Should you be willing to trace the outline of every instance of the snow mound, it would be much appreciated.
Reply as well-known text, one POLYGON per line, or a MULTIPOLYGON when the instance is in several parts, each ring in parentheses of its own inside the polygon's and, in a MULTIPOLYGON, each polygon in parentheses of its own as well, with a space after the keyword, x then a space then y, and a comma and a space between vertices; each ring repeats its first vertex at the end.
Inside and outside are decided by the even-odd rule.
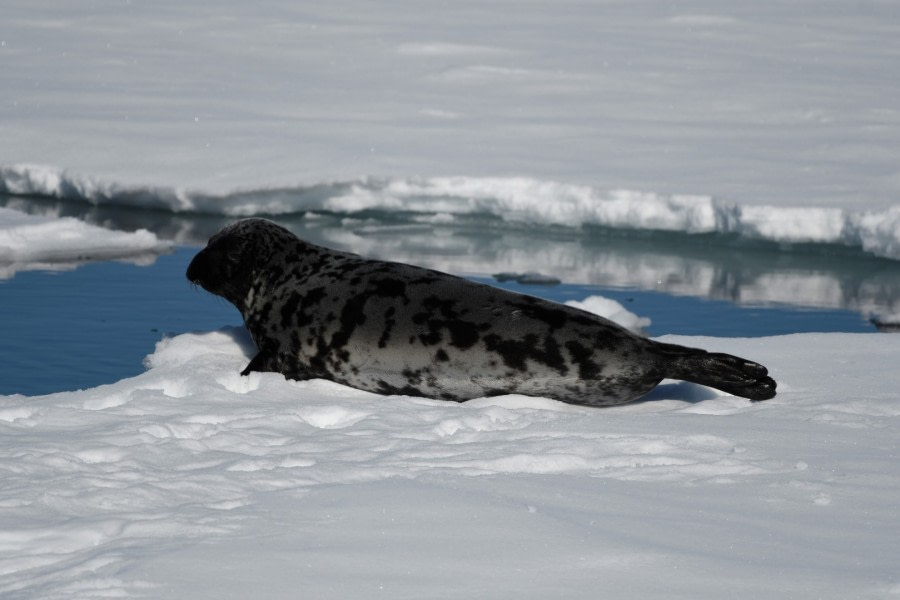
POLYGON ((244 328, 169 337, 159 342, 142 375, 90 390, 39 397, 0 396, 0 593, 5 598, 181 597, 216 598, 231 590, 271 589, 267 597, 364 597, 382 585, 404 597, 425 597, 434 589, 481 591, 487 597, 568 589, 567 597, 596 597, 598 589, 616 598, 638 588, 641 597, 669 598, 674 585, 696 597, 718 597, 738 579, 768 591, 802 589, 816 596, 848 597, 857 589, 884 590, 894 585, 900 472, 893 457, 900 422, 895 365, 900 355, 900 336, 802 335, 764 339, 665 339, 764 360, 780 382, 779 397, 760 405, 686 383, 663 383, 646 402, 610 409, 588 409, 539 398, 508 396, 458 404, 411 397, 384 397, 319 380, 294 382, 272 373, 237 375, 255 351, 244 328))
POLYGON ((651 325, 651 319, 644 317, 640 317, 624 308, 620 303, 614 300, 600 296, 590 296, 581 301, 574 300, 565 302, 566 305, 586 311, 608 319, 630 330, 638 333, 651 325))

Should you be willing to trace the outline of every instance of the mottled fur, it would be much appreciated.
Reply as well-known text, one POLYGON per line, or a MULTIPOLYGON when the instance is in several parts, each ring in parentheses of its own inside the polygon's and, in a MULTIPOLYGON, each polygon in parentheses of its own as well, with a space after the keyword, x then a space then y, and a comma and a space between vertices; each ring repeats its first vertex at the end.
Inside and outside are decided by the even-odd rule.
POLYGON ((186 272, 189 280, 233 303, 240 311, 259 351, 244 371, 273 371, 294 379, 323 378, 377 393, 414 395, 455 401, 511 393, 549 397, 575 404, 606 406, 629 402, 652 390, 663 378, 676 378, 701 383, 756 400, 772 398, 776 385, 761 365, 732 356, 655 342, 590 313, 529 296, 512 293, 447 274, 405 264, 370 260, 307 243, 278 225, 264 219, 247 219, 224 228, 194 259, 186 272))

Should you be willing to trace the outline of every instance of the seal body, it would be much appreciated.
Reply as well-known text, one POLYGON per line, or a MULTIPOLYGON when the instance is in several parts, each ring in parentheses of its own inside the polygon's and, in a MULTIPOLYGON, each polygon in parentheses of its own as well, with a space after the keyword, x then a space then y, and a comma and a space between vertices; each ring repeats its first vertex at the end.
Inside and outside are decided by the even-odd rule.
POLYGON ((737 357, 651 341, 592 313, 411 265, 367 259, 307 243, 284 228, 264 219, 244 219, 221 230, 193 260, 187 271, 188 279, 214 294, 224 297, 239 309, 259 351, 244 371, 274 371, 294 379, 324 378, 356 388, 386 394, 412 395, 456 401, 511 393, 549 397, 575 404, 602 406, 626 403, 652 390, 664 377, 693 381, 756 400, 774 397, 776 385, 761 365, 737 357))

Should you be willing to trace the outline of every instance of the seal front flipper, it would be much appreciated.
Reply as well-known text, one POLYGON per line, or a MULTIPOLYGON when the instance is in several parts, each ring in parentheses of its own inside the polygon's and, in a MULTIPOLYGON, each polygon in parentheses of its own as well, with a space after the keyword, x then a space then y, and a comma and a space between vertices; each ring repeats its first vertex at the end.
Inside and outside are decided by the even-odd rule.
POLYGON ((287 379, 298 380, 304 380, 312 378, 306 371, 295 366, 290 369, 285 368, 283 361, 279 359, 275 351, 268 347, 259 351, 241 373, 242 376, 246 376, 253 372, 271 372, 282 373, 287 379))
POLYGON ((247 366, 241 373, 243 377, 252 372, 281 372, 281 362, 275 349, 278 345, 270 344, 260 347, 260 349, 247 366))
POLYGON ((267 349, 263 349, 258 352, 243 371, 241 373, 242 376, 246 376, 253 372, 277 372, 277 368, 275 365, 275 354, 267 349))

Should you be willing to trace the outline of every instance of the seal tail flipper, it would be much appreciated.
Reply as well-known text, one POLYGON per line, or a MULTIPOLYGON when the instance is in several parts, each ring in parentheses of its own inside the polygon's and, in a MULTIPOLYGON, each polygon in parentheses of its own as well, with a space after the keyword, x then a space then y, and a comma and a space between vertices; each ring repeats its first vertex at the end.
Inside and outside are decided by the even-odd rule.
POLYGON ((721 353, 711 353, 703 350, 670 344, 659 344, 657 349, 665 362, 664 377, 687 381, 715 388, 728 393, 755 401, 767 400, 775 396, 777 384, 768 374, 767 369, 760 364, 732 355, 721 353))

